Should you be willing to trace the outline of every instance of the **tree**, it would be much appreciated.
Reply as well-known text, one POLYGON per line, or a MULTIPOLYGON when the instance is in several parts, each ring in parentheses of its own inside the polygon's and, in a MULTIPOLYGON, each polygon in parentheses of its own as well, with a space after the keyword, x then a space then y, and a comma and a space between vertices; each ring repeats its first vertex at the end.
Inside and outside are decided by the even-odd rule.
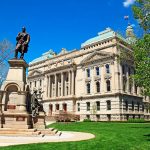
POLYGON ((135 19, 137 19, 140 25, 144 30, 144 31, 149 32, 150 30, 150 0, 136 0, 135 6, 134 4, 132 8, 134 15, 135 19))
POLYGON ((136 2, 134 6, 133 7, 133 12, 136 19, 138 19, 138 21, 140 25, 143 29, 145 32, 144 36, 140 39, 137 39, 137 40, 133 46, 134 55, 135 71, 134 79, 137 86, 141 87, 144 95, 147 96, 147 95, 150 96, 150 32, 149 34, 150 28, 150 0, 136 0, 136 2))
POLYGON ((4 81, 7 74, 8 68, 8 61, 7 63, 8 59, 10 59, 12 57, 13 49, 13 47, 11 43, 7 40, 4 40, 0 42, 0 88, 1 86, 3 81, 4 81))

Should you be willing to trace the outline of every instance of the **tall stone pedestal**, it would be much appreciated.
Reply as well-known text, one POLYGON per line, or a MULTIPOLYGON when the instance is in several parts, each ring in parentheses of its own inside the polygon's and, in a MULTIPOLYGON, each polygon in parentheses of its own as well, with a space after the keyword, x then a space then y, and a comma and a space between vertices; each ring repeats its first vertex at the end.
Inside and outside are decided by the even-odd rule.
POLYGON ((8 61, 10 66, 9 69, 6 79, 2 86, 1 91, 0 98, 1 96, 1 112, 0 116, 1 120, 1 127, 6 128, 26 129, 32 128, 32 118, 28 111, 27 110, 27 103, 28 105, 27 95, 28 93, 25 88, 26 84, 26 69, 28 66, 28 64, 23 60, 13 59, 8 61))

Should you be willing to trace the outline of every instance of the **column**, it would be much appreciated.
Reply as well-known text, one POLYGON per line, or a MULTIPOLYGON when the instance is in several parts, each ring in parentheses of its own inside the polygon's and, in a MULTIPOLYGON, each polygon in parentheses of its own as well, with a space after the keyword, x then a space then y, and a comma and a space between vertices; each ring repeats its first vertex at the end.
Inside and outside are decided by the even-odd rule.
POLYGON ((49 97, 51 97, 51 76, 49 76, 49 97))
POLYGON ((72 91, 71 92, 73 96, 74 94, 74 70, 72 70, 72 85, 71 89, 72 91))
POLYGON ((128 67, 126 67, 126 71, 127 83, 127 87, 126 91, 128 94, 129 90, 129 76, 128 67))
POLYGON ((120 88, 119 88, 122 93, 123 91, 123 78, 122 65, 120 63, 119 67, 120 73, 120 88))
POLYGON ((47 86, 46 84, 47 88, 46 94, 47 93, 46 95, 48 99, 49 91, 49 76, 47 76, 47 86))
POLYGON ((55 98, 57 95, 57 75, 55 73, 55 98))
POLYGON ((99 66, 102 68, 100 68, 101 70, 101 84, 100 85, 101 93, 104 93, 106 90, 105 81, 104 76, 106 71, 104 69, 104 65, 99 66))
POLYGON ((64 83, 64 76, 62 71, 61 76, 61 96, 63 96, 64 83))
POLYGON ((70 91, 70 87, 71 83, 70 85, 71 78, 70 75, 70 70, 68 73, 68 95, 71 95, 70 91))

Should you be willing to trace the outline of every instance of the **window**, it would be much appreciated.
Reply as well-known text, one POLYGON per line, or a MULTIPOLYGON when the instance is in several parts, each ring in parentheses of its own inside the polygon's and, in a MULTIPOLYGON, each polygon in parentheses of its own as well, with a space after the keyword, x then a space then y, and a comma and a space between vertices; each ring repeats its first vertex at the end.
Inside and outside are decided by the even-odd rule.
POLYGON ((40 86, 42 86, 42 80, 40 80, 40 86))
POLYGON ((50 114, 52 114, 53 109, 53 105, 51 103, 49 106, 50 114))
POLYGON ((137 106, 137 111, 140 111, 140 103, 138 101, 137 106))
POLYGON ((66 113, 67 109, 67 104, 65 102, 63 105, 63 111, 65 111, 66 113))
POLYGON ((90 111, 90 102, 85 103, 87 104, 87 111, 90 111))
POLYGON ((134 85, 135 89, 135 94, 137 94, 137 87, 138 86, 134 85))
POLYGON ((87 77, 90 77, 90 69, 88 69, 86 70, 87 74, 87 77))
POLYGON ((130 77, 131 74, 131 70, 129 66, 128 68, 128 74, 130 77))
POLYGON ((142 110, 144 113, 145 106, 144 108, 144 103, 142 106, 142 110))
POLYGON ((96 75, 99 76, 100 75, 100 71, 99 67, 96 67, 96 75))
POLYGON ((59 104, 56 104, 56 110, 59 110, 59 104))
POLYGON ((36 88, 36 82, 35 80, 34 85, 36 88))
POLYGON ((77 103, 77 110, 80 111, 80 103, 77 103))
POLYGON ((66 93, 68 96, 69 92, 68 94, 69 90, 67 85, 66 89, 66 93))
POLYGON ((126 66, 122 65, 122 74, 125 74, 125 67, 126 66))
POLYGON ((90 83, 87 83, 87 92, 89 95, 90 91, 90 83))
POLYGON ((128 110, 128 101, 125 101, 125 108, 127 112, 128 110))
POLYGON ((100 82, 98 80, 96 83, 96 92, 99 93, 100 91, 100 82))
POLYGON ((107 92, 111 91, 110 82, 110 80, 107 80, 106 83, 107 92))
POLYGON ((134 111, 134 102, 132 100, 132 111, 134 111))
POLYGON ((107 102, 107 110, 111 110, 111 101, 109 99, 107 102))
POLYGON ((126 90, 127 82, 126 78, 123 78, 123 89, 124 93, 126 90))
POLYGON ((96 105, 97 111, 101 110, 100 109, 100 102, 98 101, 97 100, 96 105))
POLYGON ((106 69, 106 73, 110 73, 110 68, 109 64, 107 64, 105 65, 106 69))

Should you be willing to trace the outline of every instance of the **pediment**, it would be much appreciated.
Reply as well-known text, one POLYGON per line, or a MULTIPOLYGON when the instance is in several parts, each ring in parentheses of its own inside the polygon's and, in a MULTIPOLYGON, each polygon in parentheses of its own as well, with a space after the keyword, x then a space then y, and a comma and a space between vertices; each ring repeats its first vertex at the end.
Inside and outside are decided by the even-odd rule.
POLYGON ((90 54, 85 58, 81 61, 81 64, 85 64, 90 63, 94 61, 101 61, 105 59, 111 59, 114 55, 111 53, 104 52, 100 52, 96 51, 97 52, 94 52, 90 54))
POLYGON ((43 74, 42 73, 42 71, 38 70, 36 70, 32 71, 29 75, 30 76, 34 76, 43 74))

